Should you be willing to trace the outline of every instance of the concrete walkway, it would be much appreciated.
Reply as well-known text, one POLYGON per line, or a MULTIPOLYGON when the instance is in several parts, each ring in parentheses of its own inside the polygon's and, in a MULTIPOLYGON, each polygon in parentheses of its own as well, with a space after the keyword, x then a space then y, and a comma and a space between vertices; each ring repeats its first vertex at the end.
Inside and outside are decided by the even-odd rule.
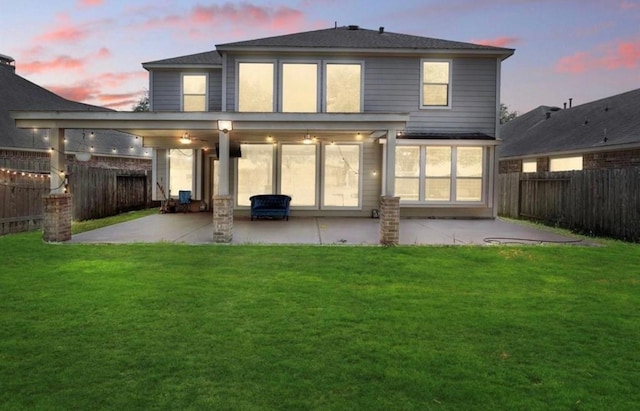
MULTIPOLYGON (((292 218, 288 221, 280 220, 251 220, 247 217, 235 217, 234 221, 233 244, 333 244, 356 245, 379 245, 379 220, 366 218, 292 218)), ((558 235, 548 230, 536 228, 499 219, 492 220, 402 219, 400 225, 400 245, 455 245, 508 243, 529 244, 552 243, 583 244, 581 240, 571 237, 558 235)), ((197 244, 213 244, 213 229, 211 212, 181 214, 158 214, 74 235, 68 243, 110 243, 163 242, 197 244)))

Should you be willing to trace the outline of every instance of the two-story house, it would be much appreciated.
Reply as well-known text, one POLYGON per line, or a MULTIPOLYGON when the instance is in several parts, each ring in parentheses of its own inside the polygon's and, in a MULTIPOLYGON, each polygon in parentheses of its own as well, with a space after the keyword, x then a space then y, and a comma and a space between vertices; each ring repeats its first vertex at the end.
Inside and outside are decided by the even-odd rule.
POLYGON ((35 114, 18 113, 16 117, 19 126, 77 127, 87 125, 127 130, 143 137, 145 146, 154 148, 153 174, 156 200, 184 189, 204 208, 214 208, 214 240, 223 242, 231 240, 233 216, 248 215, 250 195, 266 193, 290 194, 292 216, 328 216, 381 217, 381 243, 394 243, 393 234, 383 233, 385 226, 396 232, 400 216, 492 218, 497 215, 496 186, 501 63, 515 52, 510 49, 435 39, 348 26, 217 45, 215 51, 143 63, 143 67, 149 71, 150 113, 74 114, 39 113, 35 114))

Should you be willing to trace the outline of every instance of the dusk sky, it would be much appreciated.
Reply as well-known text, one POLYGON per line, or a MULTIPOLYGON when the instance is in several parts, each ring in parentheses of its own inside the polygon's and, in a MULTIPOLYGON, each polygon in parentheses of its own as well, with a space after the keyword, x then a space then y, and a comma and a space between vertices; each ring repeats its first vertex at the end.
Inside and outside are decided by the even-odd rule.
POLYGON ((17 74, 69 99, 129 111, 148 87, 147 73, 140 65, 144 62, 213 50, 217 44, 326 28, 353 24, 376 30, 381 26, 391 32, 515 48, 515 54, 503 63, 502 100, 510 109, 523 113, 541 105, 560 106, 570 98, 577 105, 640 87, 640 0, 399 0, 393 1, 365 0, 251 0, 240 2, 196 0, 141 0, 136 2, 119 0, 23 0, 2 2, 0 9, 3 24, 0 53, 15 58, 17 74))

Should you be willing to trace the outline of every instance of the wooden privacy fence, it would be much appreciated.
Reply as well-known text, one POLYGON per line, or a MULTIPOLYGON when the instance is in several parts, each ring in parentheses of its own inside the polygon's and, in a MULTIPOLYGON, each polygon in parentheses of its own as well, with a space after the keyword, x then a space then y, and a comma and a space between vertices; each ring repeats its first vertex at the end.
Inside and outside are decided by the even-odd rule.
POLYGON ((144 170, 130 170, 95 168, 85 167, 75 164, 69 166, 69 191, 72 195, 74 204, 73 219, 79 221, 90 219, 101 218, 136 209, 151 207, 151 189, 150 178, 144 170))
POLYGON ((0 171, 0 235, 4 234, 21 232, 36 229, 42 226, 43 215, 43 202, 42 197, 49 192, 49 180, 48 175, 44 174, 12 171, 0 171))
POLYGON ((545 224, 569 229, 586 234, 611 237, 634 242, 640 241, 640 168, 625 168, 623 169, 603 169, 566 172, 520 173, 500 174, 499 179, 500 192, 499 203, 499 215, 511 218, 522 218, 539 221, 545 224))
MULTIPOLYGON (((143 170, 132 170, 93 168, 70 163, 68 167, 68 189, 73 199, 73 219, 77 221, 105 217, 131 210, 151 207, 151 177, 143 170)), ((42 227, 43 213, 43 197, 50 192, 50 181, 42 174, 17 172, 13 173, 1 172, 0 177, 0 234, 14 233, 36 229, 42 227)))

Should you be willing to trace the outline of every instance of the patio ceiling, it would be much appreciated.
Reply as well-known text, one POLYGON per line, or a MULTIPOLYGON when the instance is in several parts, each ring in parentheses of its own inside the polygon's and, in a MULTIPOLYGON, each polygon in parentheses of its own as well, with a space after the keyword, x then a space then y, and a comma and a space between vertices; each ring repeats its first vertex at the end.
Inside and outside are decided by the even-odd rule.
POLYGON ((247 140, 264 138, 269 134, 282 138, 294 138, 306 133, 319 136, 347 136, 359 132, 365 135, 376 131, 397 130, 404 130, 409 119, 408 113, 275 113, 198 112, 95 112, 73 111, 13 111, 11 114, 18 128, 39 128, 88 129, 92 130, 103 129, 119 130, 143 137, 145 147, 166 148, 180 146, 179 140, 182 135, 189 133, 195 147, 208 147, 218 141, 219 132, 217 128, 217 120, 233 120, 232 139, 247 140))

